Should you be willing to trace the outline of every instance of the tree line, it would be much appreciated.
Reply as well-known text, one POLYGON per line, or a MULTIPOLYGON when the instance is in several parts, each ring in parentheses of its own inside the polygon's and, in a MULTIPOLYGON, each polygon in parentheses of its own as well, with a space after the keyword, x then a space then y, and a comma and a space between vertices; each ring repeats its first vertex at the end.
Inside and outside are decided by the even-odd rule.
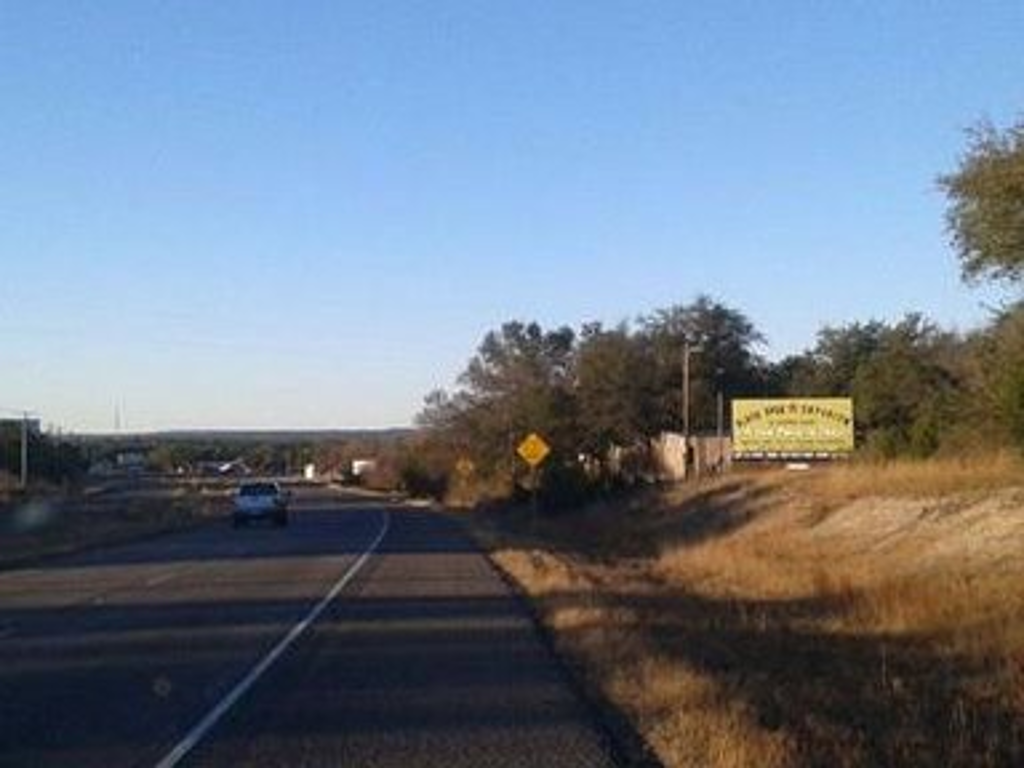
MULTIPOLYGON (((88 457, 79 445, 74 442, 30 428, 23 436, 28 439, 25 449, 28 458, 27 477, 34 480, 41 479, 54 484, 58 484, 81 475, 88 466, 88 457)), ((15 421, 7 420, 0 424, 0 492, 5 494, 19 485, 21 472, 23 428, 15 421)))
MULTIPOLYGON (((692 302, 655 310, 631 322, 545 328, 537 322, 512 321, 486 333, 453 389, 431 392, 417 420, 422 429, 418 444, 403 457, 403 474, 409 486, 443 494, 466 482, 505 496, 523 487, 524 468, 515 457, 515 445, 531 432, 540 432, 552 447, 554 460, 544 464, 546 486, 571 497, 615 482, 621 468, 608 466, 609 450, 643 446, 663 431, 680 431, 683 424, 683 367, 688 367, 690 432, 729 430, 729 410, 720 404, 739 397, 800 396, 848 396, 854 398, 857 441, 861 454, 882 458, 921 457, 986 449, 1024 447, 1024 302, 999 309, 985 327, 964 333, 945 329, 921 314, 909 313, 896 322, 870 320, 821 328, 811 349, 772 363, 763 356, 764 337, 746 313, 701 294, 692 302)), ((1018 285, 1024 273, 1024 124, 1002 131, 985 124, 972 130, 968 147, 956 171, 938 179, 948 201, 947 226, 966 281, 989 279, 1018 285)))

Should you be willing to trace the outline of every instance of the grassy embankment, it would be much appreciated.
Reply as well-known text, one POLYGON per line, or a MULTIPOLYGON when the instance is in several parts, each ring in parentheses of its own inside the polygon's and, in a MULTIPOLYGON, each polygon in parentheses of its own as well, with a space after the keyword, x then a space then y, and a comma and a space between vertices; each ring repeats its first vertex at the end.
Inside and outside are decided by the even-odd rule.
POLYGON ((1024 464, 1008 456, 980 461, 835 466, 802 473, 736 473, 713 481, 552 519, 532 520, 525 511, 475 515, 473 524, 499 564, 534 597, 560 648, 602 694, 626 714, 667 766, 874 766, 1024 765, 1024 464))
POLYGON ((187 527, 212 516, 224 516, 224 501, 218 495, 205 493, 196 488, 181 487, 161 494, 72 494, 46 493, 25 499, 13 498, 0 502, 0 569, 28 563, 39 557, 81 550, 96 545, 126 541, 156 533, 187 527))

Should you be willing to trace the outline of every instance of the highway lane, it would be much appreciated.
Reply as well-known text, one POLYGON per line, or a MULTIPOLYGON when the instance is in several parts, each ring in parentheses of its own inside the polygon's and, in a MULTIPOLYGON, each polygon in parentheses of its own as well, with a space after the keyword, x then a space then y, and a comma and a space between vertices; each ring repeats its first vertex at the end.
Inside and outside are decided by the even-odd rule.
POLYGON ((189 734, 349 573, 351 578, 309 626, 182 756, 181 765, 510 766, 611 766, 605 737, 572 691, 520 603, 455 524, 428 512, 371 505, 339 506, 301 497, 291 527, 232 530, 226 524, 48 562, 33 568, 0 573, 0 766, 154 766, 167 759, 189 734), (358 574, 351 570, 388 524, 379 552, 364 560, 358 574))
POLYGON ((390 532, 380 552, 304 641, 187 763, 195 766, 242 765, 479 767, 548 766, 596 767, 613 765, 605 739, 567 683, 562 670, 543 643, 523 606, 455 524, 437 515, 407 510, 393 513, 390 532))
POLYGON ((285 530, 256 528, 234 531, 226 524, 52 561, 34 567, 0 574, 0 766, 83 766, 155 765, 171 744, 226 693, 322 596, 367 546, 381 526, 384 512, 379 509, 327 509, 301 505, 294 525, 285 530))

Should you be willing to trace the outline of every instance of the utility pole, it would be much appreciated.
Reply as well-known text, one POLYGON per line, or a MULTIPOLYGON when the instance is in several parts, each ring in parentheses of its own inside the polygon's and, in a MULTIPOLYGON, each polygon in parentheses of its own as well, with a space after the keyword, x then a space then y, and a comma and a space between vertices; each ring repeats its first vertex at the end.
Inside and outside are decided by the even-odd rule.
POLYGON ((723 427, 724 423, 724 398, 723 393, 720 388, 716 394, 716 435, 719 441, 722 440, 724 433, 723 427))
POLYGON ((684 477, 689 477, 690 453, 690 354, 699 353, 703 350, 701 346, 692 346, 687 338, 684 342, 682 365, 683 380, 682 385, 682 397, 684 452, 684 477))
MULTIPOLYGON (((0 406, 0 412, 20 415, 20 466, 19 489, 23 491, 27 490, 29 475, 29 417, 34 413, 23 409, 13 409, 0 406)), ((11 419, 7 424, 11 424, 15 421, 11 419)))
POLYGON ((724 369, 720 367, 715 370, 716 398, 716 436, 719 442, 719 450, 721 450, 721 442, 724 432, 723 428, 724 422, 724 395, 722 385, 722 378, 724 373, 724 369))
POLYGON ((22 412, 21 437, 21 462, 20 487, 23 492, 27 490, 28 482, 28 432, 29 416, 28 412, 22 412))
POLYGON ((683 434, 687 440, 690 434, 690 355, 702 352, 703 348, 700 346, 692 346, 687 339, 684 343, 682 366, 682 372, 683 376, 682 387, 682 412, 683 434))

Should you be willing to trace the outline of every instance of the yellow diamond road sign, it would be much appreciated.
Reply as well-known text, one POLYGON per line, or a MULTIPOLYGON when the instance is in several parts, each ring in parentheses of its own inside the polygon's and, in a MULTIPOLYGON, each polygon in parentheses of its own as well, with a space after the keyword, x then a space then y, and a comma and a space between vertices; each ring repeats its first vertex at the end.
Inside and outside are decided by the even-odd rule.
POLYGON ((547 457, 551 450, 547 443, 537 433, 530 433, 519 445, 517 449, 518 455, 528 464, 532 467, 538 466, 547 457))

